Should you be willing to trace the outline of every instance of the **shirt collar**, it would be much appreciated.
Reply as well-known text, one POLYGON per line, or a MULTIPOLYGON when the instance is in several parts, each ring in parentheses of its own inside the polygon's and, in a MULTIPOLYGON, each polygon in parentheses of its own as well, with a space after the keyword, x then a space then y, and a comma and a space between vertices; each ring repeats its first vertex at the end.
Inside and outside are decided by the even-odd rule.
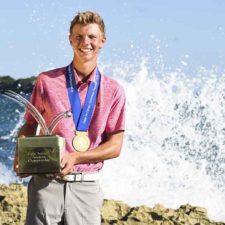
MULTIPOLYGON (((88 79, 85 83, 95 82, 96 78, 96 71, 97 67, 95 67, 95 68, 91 74, 88 79)), ((76 84, 77 86, 78 84, 78 86, 82 84, 83 83, 81 79, 78 75, 74 67, 73 68, 75 76, 76 84)))

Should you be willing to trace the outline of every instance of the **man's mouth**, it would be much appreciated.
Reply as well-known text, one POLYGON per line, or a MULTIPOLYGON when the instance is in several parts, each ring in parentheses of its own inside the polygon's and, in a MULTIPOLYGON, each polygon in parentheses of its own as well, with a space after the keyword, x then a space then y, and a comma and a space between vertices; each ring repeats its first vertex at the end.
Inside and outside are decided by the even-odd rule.
POLYGON ((79 50, 84 53, 88 53, 92 51, 92 49, 90 48, 80 48, 79 50))

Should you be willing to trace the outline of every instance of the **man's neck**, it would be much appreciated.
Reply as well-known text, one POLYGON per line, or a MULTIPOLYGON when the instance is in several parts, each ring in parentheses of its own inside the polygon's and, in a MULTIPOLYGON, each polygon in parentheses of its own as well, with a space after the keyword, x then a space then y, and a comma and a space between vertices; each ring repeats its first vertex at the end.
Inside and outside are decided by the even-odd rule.
POLYGON ((81 80, 87 80, 90 75, 95 68, 97 64, 96 62, 92 63, 94 62, 89 62, 81 64, 77 63, 76 62, 76 61, 73 62, 74 68, 75 68, 77 73, 81 80))

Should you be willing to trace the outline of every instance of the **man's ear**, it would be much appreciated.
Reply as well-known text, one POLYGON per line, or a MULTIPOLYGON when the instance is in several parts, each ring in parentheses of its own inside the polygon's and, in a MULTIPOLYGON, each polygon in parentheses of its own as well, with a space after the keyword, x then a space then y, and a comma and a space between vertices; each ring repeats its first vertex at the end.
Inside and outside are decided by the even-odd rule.
POLYGON ((70 33, 69 35, 69 40, 71 47, 72 45, 72 39, 70 33))
POLYGON ((100 48, 102 48, 104 45, 106 41, 106 38, 104 37, 102 37, 100 48))

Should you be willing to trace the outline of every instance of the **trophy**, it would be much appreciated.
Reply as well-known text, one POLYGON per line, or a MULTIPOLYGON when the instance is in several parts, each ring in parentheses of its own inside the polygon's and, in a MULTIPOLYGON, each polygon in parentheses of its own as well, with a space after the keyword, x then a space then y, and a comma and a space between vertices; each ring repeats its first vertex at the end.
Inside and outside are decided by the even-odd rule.
POLYGON ((43 117, 35 107, 26 99, 20 95, 12 91, 9 90, 3 93, 4 96, 15 101, 21 105, 26 107, 27 111, 32 115, 37 122, 44 134, 40 136, 32 136, 22 137, 18 138, 18 174, 54 174, 60 172, 60 167, 61 153, 65 146, 65 139, 57 135, 52 135, 55 128, 61 119, 71 117, 72 113, 67 111, 59 113, 52 121, 48 127, 43 117))

